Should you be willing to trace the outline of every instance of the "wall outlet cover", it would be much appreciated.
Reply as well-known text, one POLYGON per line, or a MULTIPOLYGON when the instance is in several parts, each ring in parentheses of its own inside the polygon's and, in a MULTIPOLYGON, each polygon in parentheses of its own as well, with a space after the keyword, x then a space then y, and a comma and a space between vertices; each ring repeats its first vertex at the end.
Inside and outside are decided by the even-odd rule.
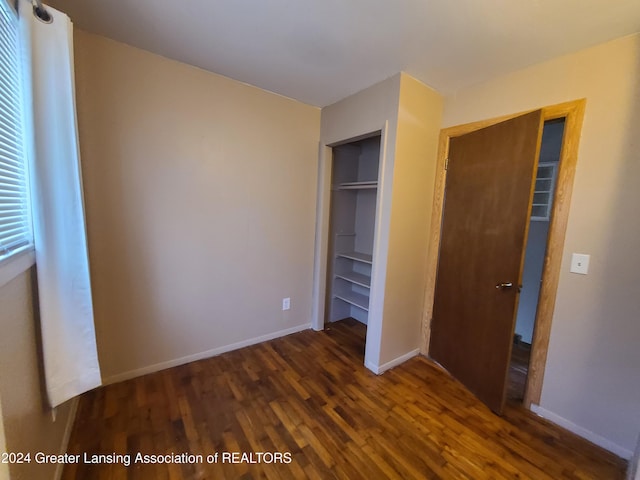
POLYGON ((288 296, 287 298, 283 298, 282 303, 282 309, 283 311, 291 309, 290 308, 290 299, 288 296))
POLYGON ((590 255, 585 254, 573 253, 572 257, 571 262, 570 272, 580 274, 586 275, 588 272, 590 257, 590 255))

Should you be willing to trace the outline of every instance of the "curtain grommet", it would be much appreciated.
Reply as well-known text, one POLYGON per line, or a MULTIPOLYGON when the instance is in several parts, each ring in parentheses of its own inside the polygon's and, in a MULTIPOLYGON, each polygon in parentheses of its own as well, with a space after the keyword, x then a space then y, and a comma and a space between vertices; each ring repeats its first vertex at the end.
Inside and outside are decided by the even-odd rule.
POLYGON ((34 5, 33 8, 33 13, 36 18, 40 21, 47 24, 51 24, 53 21, 53 16, 43 7, 39 7, 41 6, 34 5))

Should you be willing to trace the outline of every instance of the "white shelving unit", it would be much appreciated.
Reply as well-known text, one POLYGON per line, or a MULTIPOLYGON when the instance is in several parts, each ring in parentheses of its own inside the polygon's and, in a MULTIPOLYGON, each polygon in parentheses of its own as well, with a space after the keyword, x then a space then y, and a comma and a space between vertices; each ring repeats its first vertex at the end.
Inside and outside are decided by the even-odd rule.
POLYGON ((373 261, 372 256, 378 181, 378 168, 380 152, 380 136, 338 146, 333 148, 332 183, 330 233, 330 254, 328 258, 326 312, 329 323, 349 317, 354 318, 366 324, 368 319, 369 299, 373 261))
POLYGON ((543 162, 538 164, 531 214, 531 220, 536 221, 548 221, 550 218, 550 214, 553 201, 554 191, 558 164, 555 162, 543 162))

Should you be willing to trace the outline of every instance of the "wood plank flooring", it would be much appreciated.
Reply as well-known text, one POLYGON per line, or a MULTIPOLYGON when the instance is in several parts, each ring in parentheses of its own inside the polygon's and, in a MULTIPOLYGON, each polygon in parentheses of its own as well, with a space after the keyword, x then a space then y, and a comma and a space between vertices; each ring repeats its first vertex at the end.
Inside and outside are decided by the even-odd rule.
POLYGON ((495 416, 454 380, 423 357, 416 357, 378 377, 363 367, 364 326, 349 320, 333 324, 324 332, 307 331, 89 392, 82 397, 68 452, 82 455, 104 454, 103 463, 67 464, 62 479, 171 479, 368 479, 623 479, 625 462, 609 453, 518 408, 508 407, 503 418, 495 416), (203 455, 203 463, 130 464, 105 463, 110 456, 130 454, 132 463, 137 453, 152 455, 181 454, 203 455), (254 453, 242 463, 207 463, 206 456, 219 452, 254 453), (256 463, 256 452, 290 453, 291 463, 266 463, 274 458, 265 455, 262 463, 256 463))

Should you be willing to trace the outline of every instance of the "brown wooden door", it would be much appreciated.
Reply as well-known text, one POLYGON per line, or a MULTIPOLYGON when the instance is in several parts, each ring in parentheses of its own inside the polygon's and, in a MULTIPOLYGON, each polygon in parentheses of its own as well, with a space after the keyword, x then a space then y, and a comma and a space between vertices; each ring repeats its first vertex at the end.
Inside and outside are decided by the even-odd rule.
POLYGON ((444 207, 429 354, 497 414, 501 413, 504 406, 510 358, 529 221, 536 168, 543 124, 542 111, 536 111, 450 140, 444 207))

